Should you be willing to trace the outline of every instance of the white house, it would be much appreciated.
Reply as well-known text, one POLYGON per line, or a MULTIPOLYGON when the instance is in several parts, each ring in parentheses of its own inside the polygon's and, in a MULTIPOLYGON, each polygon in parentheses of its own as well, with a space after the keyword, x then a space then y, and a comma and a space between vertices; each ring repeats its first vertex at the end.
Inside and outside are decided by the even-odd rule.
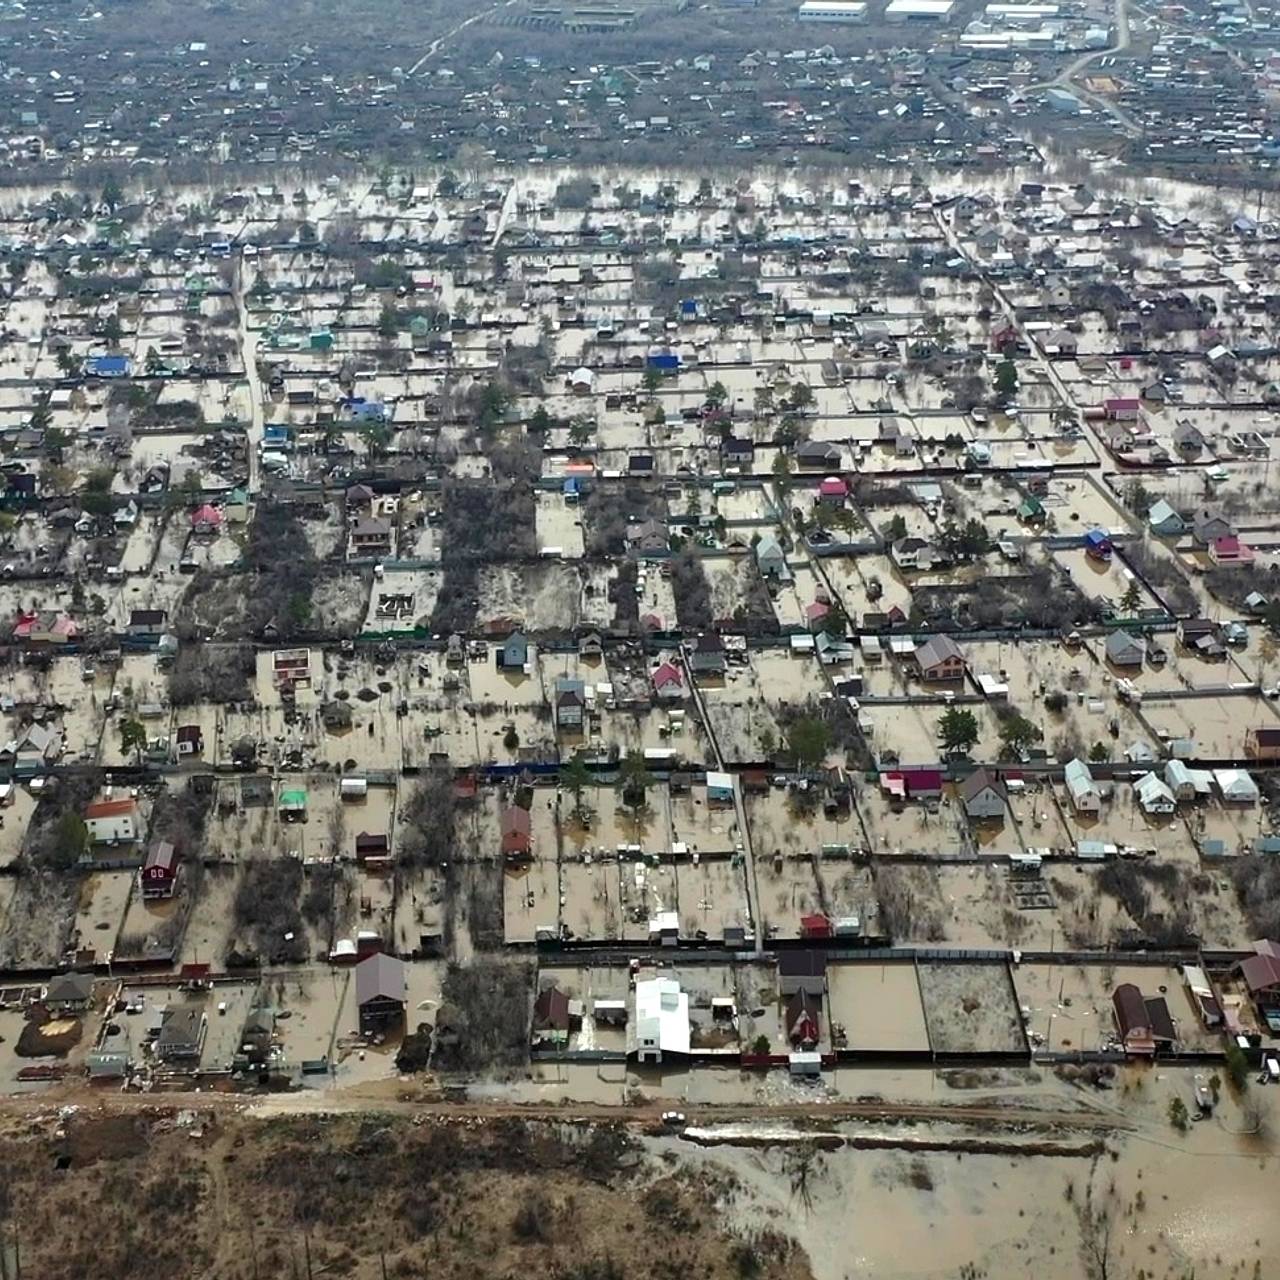
POLYGON ((1134 792, 1143 810, 1148 814, 1170 814, 1174 812, 1176 805, 1174 794, 1166 783, 1154 772, 1149 772, 1134 782, 1134 792))
POLYGON ((659 1063, 673 1055, 687 1055, 690 1049, 689 998, 674 978, 654 978, 637 981, 635 985, 635 1017, 629 1028, 630 1048, 639 1063, 659 1063))
POLYGON ((1259 798, 1259 789, 1247 771, 1240 769, 1225 768, 1213 770, 1214 779, 1221 793, 1224 802, 1245 805, 1256 804, 1259 798))
POLYGON ((756 542, 755 555, 760 574, 766 578, 772 577, 782 581, 790 581, 790 576, 784 551, 776 536, 771 533, 766 533, 756 542))
POLYGON ((137 806, 132 798, 95 801, 87 807, 83 816, 89 839, 93 843, 124 843, 136 841, 139 831, 137 806))
POLYGON ((1073 759, 1064 767, 1064 782, 1073 807, 1077 813, 1096 814, 1100 812, 1102 799, 1101 792, 1094 780, 1086 763, 1078 759, 1073 759))
POLYGON ((1164 780, 1178 801, 1189 801, 1210 794, 1213 780, 1211 771, 1191 768, 1183 760, 1174 758, 1166 762, 1164 770, 1164 780))

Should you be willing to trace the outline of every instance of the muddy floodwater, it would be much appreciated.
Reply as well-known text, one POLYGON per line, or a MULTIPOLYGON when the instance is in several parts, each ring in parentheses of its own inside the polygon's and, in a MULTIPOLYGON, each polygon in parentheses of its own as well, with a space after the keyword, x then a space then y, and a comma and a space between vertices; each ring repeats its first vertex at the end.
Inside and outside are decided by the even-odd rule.
POLYGON ((840 1068, 815 1085, 793 1081, 782 1073, 752 1074, 729 1070, 637 1072, 621 1064, 559 1065, 512 1082, 472 1087, 472 1097, 539 1102, 565 1096, 581 1103, 614 1103, 637 1095, 694 1109, 716 1104, 805 1105, 804 1121, 759 1118, 717 1123, 702 1111, 684 1135, 651 1140, 658 1154, 677 1153, 698 1173, 716 1174, 726 1213, 744 1234, 767 1229, 791 1234, 808 1253, 816 1280, 950 1280, 963 1275, 1069 1280, 1101 1276, 1166 1280, 1240 1280, 1277 1275, 1280 1223, 1274 1186, 1280 1149, 1280 1089, 1252 1084, 1237 1098, 1223 1084, 1215 1114, 1180 1131, 1169 1122, 1169 1107, 1176 1098, 1194 1112, 1194 1087, 1210 1078, 1189 1068, 1134 1068, 1122 1071, 1105 1091, 1040 1068, 964 1070, 840 1068), (846 1120, 840 1108, 855 1103, 937 1108, 930 1118, 846 1120), (1016 1109, 1018 1123, 990 1119, 1004 1108, 1016 1109))

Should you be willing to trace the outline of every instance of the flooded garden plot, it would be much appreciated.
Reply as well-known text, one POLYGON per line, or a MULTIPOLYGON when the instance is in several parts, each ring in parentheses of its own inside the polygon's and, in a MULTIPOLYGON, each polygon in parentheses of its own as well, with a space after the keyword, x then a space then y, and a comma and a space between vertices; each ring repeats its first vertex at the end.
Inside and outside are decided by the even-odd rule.
POLYGON ((851 1051, 923 1053, 930 1049, 922 999, 914 965, 910 962, 873 963, 855 962, 834 962, 827 965, 828 1001, 834 1037, 836 1027, 843 1031, 843 1047, 851 1051))
POLYGON ((585 551, 581 508, 577 502, 569 503, 562 493, 535 491, 535 523, 538 553, 550 555, 554 552, 564 559, 580 559, 585 551))
POLYGON ((763 485, 740 483, 731 492, 713 493, 711 504, 713 513, 724 518, 731 530, 738 525, 773 524, 777 517, 777 511, 769 493, 763 485))
POLYGON ((1249 693, 1214 697, 1174 698, 1146 697, 1137 712, 1145 723, 1150 726, 1156 740, 1150 744, 1158 748, 1160 741, 1182 739, 1195 741, 1197 758, 1222 760, 1243 758, 1245 732, 1249 727, 1274 724, 1277 719, 1272 705, 1249 693))
POLYGON ((1019 1053, 1028 1049, 1019 1006, 1006 964, 919 963, 917 970, 931 1049, 936 1053, 1019 1053))
POLYGON ((718 745, 725 763, 752 763, 766 758, 770 754, 771 746, 783 740, 782 727, 766 701, 763 690, 751 667, 729 667, 725 686, 701 685, 708 728, 718 745))
POLYGON ((125 574, 145 574, 149 571, 153 557, 168 521, 168 515, 157 516, 143 511, 126 538, 118 565, 125 574))
POLYGON ((620 913, 623 938, 630 941, 647 940, 649 936, 648 923, 659 912, 677 910, 676 869, 672 863, 648 863, 640 860, 620 859, 618 865, 620 892, 620 913))
POLYGON ((479 569, 477 617, 481 620, 512 619, 525 629, 536 632, 572 629, 583 624, 583 590, 577 570, 571 565, 555 563, 516 565, 490 565, 479 569))
POLYGON ((818 560, 819 572, 830 585, 831 589, 853 624, 858 626, 867 612, 886 613, 896 606, 909 614, 911 607, 911 590, 889 558, 881 555, 859 556, 823 556, 818 560))
MULTIPOLYGON (((650 788, 646 806, 635 813, 623 803, 617 789, 607 786, 598 786, 584 791, 585 826, 572 815, 572 799, 566 792, 561 795, 561 842, 566 852, 608 854, 616 851, 620 845, 638 845, 650 853, 666 852, 669 848, 668 829, 665 806, 656 789, 650 788)), ((556 848, 555 811, 536 803, 531 812, 535 849, 556 848)))
POLYGON ((1113 534, 1122 534, 1135 530, 1135 519, 1090 477, 1084 475, 1074 476, 1055 475, 1049 482, 1047 493, 1041 499, 1047 515, 1053 519, 1058 533, 1083 535, 1086 529, 1096 527, 1104 529, 1113 534))
POLYGON ((692 715, 681 721, 673 721, 667 708, 655 707, 641 710, 629 708, 606 712, 601 718, 598 730, 594 731, 590 743, 592 750, 616 749, 620 758, 631 751, 650 749, 676 749, 681 759, 689 763, 712 763, 714 758, 702 726, 692 715))
POLYGON ((0 964, 9 969, 56 970, 63 966, 66 947, 70 941, 79 904, 76 881, 45 876, 25 875, 17 878, 8 901, 0 900, 5 909, 0 935, 0 964))
POLYGON ((702 568, 707 580, 712 618, 718 622, 739 621, 773 630, 775 624, 774 610, 768 592, 752 555, 728 556, 709 555, 702 558, 702 568))
POLYGON ((362 629, 367 632, 407 631, 428 625, 443 583, 443 573, 437 569, 417 569, 411 570, 388 568, 380 579, 375 575, 370 575, 368 594, 362 629))
POLYGON ((1052 559, 1065 570, 1072 582, 1085 598, 1120 613, 1119 603, 1134 582, 1137 586, 1141 597, 1137 609, 1161 609, 1160 604, 1124 564, 1118 555, 1105 563, 1087 555, 1081 547, 1050 552, 1052 559))
MULTIPOLYGON (((661 572, 660 568, 653 566, 646 568, 642 567, 638 572, 635 588, 637 614, 643 624, 647 618, 652 630, 672 629, 677 623, 676 603, 670 577, 661 572)), ((619 589, 628 589, 624 585, 619 589)))
MULTIPOLYGON (((22 850, 25 834, 36 809, 37 801, 25 786, 16 785, 10 790, 8 802, 0 811, 0 868, 11 868, 22 850)), ((8 897, 0 897, 0 922, 7 906, 8 897)), ((0 879, 8 890, 12 895, 12 881, 0 879)))
POLYGON ((933 813, 921 802, 898 804, 876 789, 866 785, 857 795, 858 809, 873 853, 894 855, 903 853, 962 852, 967 848, 968 832, 962 806, 955 804, 937 805, 933 813))
POLYGON ((554 761, 559 757, 549 705, 543 704, 482 704, 474 716, 478 757, 483 762, 513 763, 520 759, 554 761))
POLYGON ((1098 1051, 1115 1045, 1117 1038, 1112 997, 1116 987, 1127 982, 1137 986, 1145 998, 1164 998, 1178 1036, 1178 1048, 1189 1051, 1211 1051, 1221 1047, 1221 1033, 1207 1030, 1198 1016, 1181 974, 1175 968, 1156 965, 1020 965, 1011 971, 1020 1004, 1026 1011, 1026 1029, 1034 1044, 1056 1052, 1077 1050, 1098 1051))
MULTIPOLYGON (((614 857, 592 859, 589 863, 585 857, 580 861, 561 860, 559 868, 559 905, 558 922, 565 937, 576 939, 616 939, 624 936, 621 877, 629 872, 633 864, 614 857)), ((669 879, 659 881, 654 889, 659 893, 674 886, 669 879)), ((557 923, 553 902, 552 914, 535 922, 539 924, 557 923)), ((674 903, 667 903, 667 909, 673 909, 674 903)), ((628 936, 638 936, 633 930, 628 936)))
MULTIPOLYGON (((276 1029, 287 1068, 296 1070, 304 1063, 332 1057, 336 1039, 345 1029, 339 1023, 349 987, 354 983, 353 968, 330 967, 263 983, 258 994, 263 1003, 276 1009, 276 1029)), ((303 1077, 303 1083, 329 1082, 329 1077, 303 1077)))
POLYGON ((560 896, 560 877, 556 859, 550 857, 536 857, 526 864, 505 866, 503 870, 503 907, 504 939, 508 944, 529 943, 534 941, 539 928, 557 929, 562 919, 560 896))
POLYGON ((581 1000, 585 1006, 581 1028, 571 1034, 568 1046, 569 1052, 605 1051, 626 1052, 627 1036, 625 1027, 599 1022, 593 1016, 595 1001, 628 1001, 630 996, 628 974, 625 967, 583 965, 579 966, 561 965, 539 967, 537 981, 538 991, 553 985, 571 999, 581 1000))
POLYGON ((651 804, 665 820, 667 849, 681 842, 693 855, 731 852, 741 844, 742 836, 739 830, 734 805, 711 805, 707 803, 705 786, 696 783, 690 792, 673 792, 666 786, 650 791, 651 804))
POLYGON ((791 582, 778 584, 771 592, 772 612, 779 625, 785 628, 803 629, 808 626, 805 610, 816 601, 819 588, 825 589, 825 584, 821 584, 814 571, 805 562, 793 565, 791 582))
POLYGON ((139 873, 134 869, 93 872, 78 881, 78 897, 73 931, 78 951, 91 951, 97 961, 110 960, 127 913, 132 889, 139 873))
POLYGON ((784 858, 771 854, 763 857, 758 851, 755 857, 755 871, 760 900, 756 925, 762 937, 788 939, 800 937, 801 918, 824 910, 823 896, 817 875, 817 862, 813 855, 784 858))
POLYGON ((685 938, 705 938, 715 941, 722 940, 727 927, 739 926, 750 932, 751 920, 744 864, 739 857, 700 859, 697 863, 680 861, 675 864, 676 902, 673 908, 679 912, 680 937, 685 938))
POLYGON ((830 815, 792 791, 775 787, 763 794, 746 793, 743 797, 743 807, 750 830, 753 848, 758 858, 780 854, 785 857, 813 855, 825 845, 857 847, 862 843, 862 827, 853 811, 838 811, 830 815))
MULTIPOLYGON (((930 867, 944 911, 944 927, 948 944, 963 948, 994 949, 1013 947, 1048 949, 1065 943, 1066 934, 1057 913, 1057 899, 1047 878, 1011 876, 1009 863, 979 865, 930 867)), ((1004 842, 1003 851, 1018 848, 1015 839, 1004 842)))
POLYGON ((751 649, 749 656, 750 666, 764 698, 777 708, 802 707, 829 693, 830 689, 820 665, 812 655, 795 654, 788 648, 751 649))

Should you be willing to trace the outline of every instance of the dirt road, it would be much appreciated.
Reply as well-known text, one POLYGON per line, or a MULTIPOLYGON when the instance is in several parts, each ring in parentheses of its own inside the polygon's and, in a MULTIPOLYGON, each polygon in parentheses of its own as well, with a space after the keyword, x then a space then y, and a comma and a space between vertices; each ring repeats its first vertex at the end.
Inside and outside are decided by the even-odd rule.
MULTIPOLYGON (((377 1087, 255 1095, 205 1091, 195 1092, 107 1093, 76 1083, 42 1093, 0 1098, 0 1118, 19 1119, 69 1105, 105 1115, 154 1110, 231 1109, 253 1117, 368 1113, 400 1115, 412 1120, 476 1123, 514 1118, 576 1124, 621 1123, 634 1129, 659 1126, 671 1103, 646 1101, 637 1105, 617 1106, 594 1103, 517 1103, 498 1101, 449 1101, 435 1095, 414 1097, 397 1081, 393 1093, 377 1087)), ((817 1127, 856 1121, 934 1123, 1024 1131, 1124 1131, 1131 1127, 1122 1117, 1083 1106, 1078 1111, 1022 1105, 921 1103, 871 1100, 855 1101, 811 1101, 769 1104, 685 1104, 681 1112, 687 1125, 787 1123, 817 1127)))

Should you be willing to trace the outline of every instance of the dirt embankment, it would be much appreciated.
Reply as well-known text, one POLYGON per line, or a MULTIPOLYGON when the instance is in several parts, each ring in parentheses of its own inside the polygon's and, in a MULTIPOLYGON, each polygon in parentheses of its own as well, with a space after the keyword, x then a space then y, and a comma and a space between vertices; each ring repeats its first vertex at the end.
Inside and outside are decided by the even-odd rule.
POLYGON ((714 1210, 713 1188, 672 1166, 657 1167, 620 1125, 596 1125, 582 1129, 512 1118, 464 1122, 379 1113, 258 1118, 218 1108, 53 1109, 11 1115, 0 1123, 6 1170, 0 1205, 0 1235, 19 1244, 23 1274, 46 1280, 96 1280, 125 1275, 141 1280, 268 1280, 290 1276, 454 1280, 539 1274, 559 1280, 626 1280, 630 1277, 696 1275, 711 1280, 812 1280, 806 1258, 789 1240, 772 1232, 732 1236, 714 1210))

